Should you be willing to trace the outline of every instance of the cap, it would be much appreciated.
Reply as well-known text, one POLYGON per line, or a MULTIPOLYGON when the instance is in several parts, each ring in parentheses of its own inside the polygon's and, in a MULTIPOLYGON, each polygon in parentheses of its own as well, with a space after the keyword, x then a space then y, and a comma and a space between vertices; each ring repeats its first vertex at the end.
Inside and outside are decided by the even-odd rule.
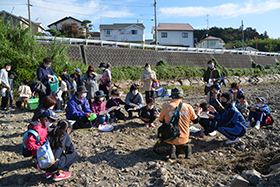
POLYGON ((51 119, 55 121, 55 120, 59 119, 58 118, 53 111, 54 110, 48 110, 50 109, 46 110, 42 113, 41 117, 44 118, 46 117, 51 119))
POLYGON ((80 72, 82 71, 78 68, 74 71, 79 72, 80 72))
POLYGON ((220 90, 221 88, 220 84, 216 83, 214 86, 215 89, 220 90))
POLYGON ((262 102, 265 102, 265 99, 262 97, 257 97, 256 99, 262 102))

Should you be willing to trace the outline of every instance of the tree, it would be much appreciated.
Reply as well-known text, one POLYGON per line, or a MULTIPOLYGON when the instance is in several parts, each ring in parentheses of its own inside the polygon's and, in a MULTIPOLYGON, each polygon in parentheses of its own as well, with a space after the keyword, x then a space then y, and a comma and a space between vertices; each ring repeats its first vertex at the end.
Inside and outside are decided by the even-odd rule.
POLYGON ((76 38, 80 37, 82 36, 82 32, 80 30, 79 25, 78 27, 77 23, 63 23, 61 29, 59 30, 61 33, 61 35, 63 35, 67 37, 76 38))
POLYGON ((49 29, 45 31, 47 31, 50 32, 52 36, 54 36, 58 37, 62 34, 61 33, 60 31, 57 31, 53 29, 49 29))
POLYGON ((90 20, 84 20, 82 23, 83 28, 85 31, 85 38, 88 38, 92 32, 94 28, 93 27, 93 23, 92 25, 90 20))

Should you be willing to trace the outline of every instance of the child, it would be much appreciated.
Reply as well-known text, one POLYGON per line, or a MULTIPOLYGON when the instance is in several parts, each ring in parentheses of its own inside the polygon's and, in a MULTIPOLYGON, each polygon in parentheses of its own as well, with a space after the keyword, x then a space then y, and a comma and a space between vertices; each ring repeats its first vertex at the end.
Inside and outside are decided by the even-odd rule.
POLYGON ((94 113, 98 116, 97 119, 97 123, 103 125, 107 125, 109 122, 110 114, 106 113, 102 115, 100 115, 100 112, 106 110, 105 103, 104 104, 104 99, 106 95, 102 90, 95 92, 94 100, 91 104, 90 107, 93 113, 94 113))
POLYGON ((71 88, 72 89, 66 91, 70 94, 70 97, 72 97, 75 93, 77 90, 77 83, 76 82, 78 78, 77 74, 71 74, 70 77, 72 81, 71 88))
POLYGON ((78 155, 76 151, 75 153, 74 147, 69 136, 69 135, 71 131, 71 124, 66 120, 60 120, 57 125, 48 135, 48 139, 54 155, 55 160, 57 160, 54 165, 53 165, 49 168, 46 169, 46 171, 45 175, 47 179, 51 178, 54 174, 53 179, 54 181, 58 181, 69 178, 72 174, 69 172, 67 172, 72 164, 75 162, 78 157, 78 155))
POLYGON ((247 119, 249 111, 248 108, 248 104, 246 100, 245 99, 245 95, 243 93, 239 93, 237 96, 238 102, 236 105, 236 107, 241 113, 244 117, 246 119, 247 119))
POLYGON ((223 111, 223 109, 220 105, 221 98, 221 94, 220 92, 221 88, 219 84, 217 82, 213 87, 213 89, 212 90, 208 92, 206 99, 207 103, 213 106, 219 113, 223 111))
POLYGON ((8 81, 10 85, 11 90, 9 92, 10 102, 10 106, 8 107, 14 108, 13 104, 12 106, 13 100, 13 81, 16 75, 14 71, 10 71, 12 72, 9 72, 8 77, 8 81))
MULTIPOLYGON (((52 110, 46 110, 42 115, 40 119, 38 119, 38 121, 31 122, 29 126, 28 125, 28 129, 32 129, 36 131, 39 134, 40 138, 40 143, 43 145, 46 140, 47 134, 48 134, 47 129, 48 128, 51 126, 54 121, 58 119, 58 118, 52 110)), ((33 156, 36 157, 37 157, 37 151, 41 146, 40 144, 36 144, 36 138, 33 134, 29 134, 28 138, 25 141, 26 148, 30 151, 31 151, 33 156)))
POLYGON ((266 116, 270 115, 270 111, 268 107, 265 103, 265 99, 262 97, 258 97, 257 99, 256 97, 257 103, 258 104, 253 107, 249 107, 250 112, 249 113, 247 125, 247 127, 251 127, 251 122, 253 117, 256 121, 255 129, 260 129, 261 122, 266 118, 266 116))
POLYGON ((141 108, 139 112, 139 117, 144 123, 145 121, 145 125, 148 129, 149 125, 150 127, 154 127, 156 126, 152 123, 156 120, 155 119, 159 117, 159 113, 157 109, 155 107, 155 102, 151 97, 150 99, 149 97, 147 106, 141 108))
POLYGON ((241 88, 240 89, 238 83, 232 83, 231 85, 231 89, 228 91, 231 92, 233 96, 233 100, 231 101, 235 102, 236 105, 238 101, 238 100, 236 96, 240 93, 244 93, 241 88))
MULTIPOLYGON (((117 89, 113 89, 111 92, 111 98, 107 101, 106 108, 110 108, 114 106, 120 106, 120 104, 124 105, 125 103, 125 102, 121 100, 118 96, 119 96, 119 93, 117 89)), ((112 111, 109 113, 111 118, 111 123, 116 122, 118 119, 126 121, 126 117, 125 116, 120 110, 121 109, 112 111)))
POLYGON ((226 75, 224 71, 219 79, 218 77, 219 81, 220 80, 219 84, 222 85, 223 84, 226 88, 227 86, 225 82, 226 77, 224 76, 226 75))
POLYGON ((199 108, 197 112, 197 115, 200 116, 199 120, 199 124, 205 129, 200 133, 200 137, 204 137, 205 135, 209 135, 213 136, 216 135, 215 127, 217 123, 210 118, 208 117, 212 114, 209 114, 209 109, 210 105, 205 102, 199 105, 199 108))
POLYGON ((23 83, 24 84, 20 86, 17 92, 18 93, 20 92, 21 108, 23 111, 25 103, 27 103, 28 110, 30 110, 29 98, 30 98, 32 93, 30 87, 28 85, 29 81, 28 80, 24 80, 23 83))

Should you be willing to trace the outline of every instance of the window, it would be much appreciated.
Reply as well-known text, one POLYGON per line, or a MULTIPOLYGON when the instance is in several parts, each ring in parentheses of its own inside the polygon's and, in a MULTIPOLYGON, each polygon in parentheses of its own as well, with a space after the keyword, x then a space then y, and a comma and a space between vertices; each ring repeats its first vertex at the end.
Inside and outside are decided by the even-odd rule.
POLYGON ((106 35, 111 35, 111 30, 107 30, 105 31, 106 35))
POLYGON ((184 32, 182 34, 182 38, 188 38, 188 33, 184 32))
POLYGON ((216 45, 216 41, 210 41, 209 44, 211 46, 215 46, 216 45))
POLYGON ((132 35, 137 35, 137 30, 131 30, 132 35))
POLYGON ((161 38, 167 38, 167 32, 162 32, 161 34, 161 38))

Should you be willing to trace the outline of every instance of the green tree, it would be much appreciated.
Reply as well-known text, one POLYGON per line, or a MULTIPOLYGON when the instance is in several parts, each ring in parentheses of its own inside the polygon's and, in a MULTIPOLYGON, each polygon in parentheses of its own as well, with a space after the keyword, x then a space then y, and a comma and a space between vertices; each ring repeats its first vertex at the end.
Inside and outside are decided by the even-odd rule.
POLYGON ((93 23, 92 25, 90 20, 83 20, 82 24, 83 28, 85 31, 85 38, 88 38, 92 32, 94 28, 93 27, 93 23))

